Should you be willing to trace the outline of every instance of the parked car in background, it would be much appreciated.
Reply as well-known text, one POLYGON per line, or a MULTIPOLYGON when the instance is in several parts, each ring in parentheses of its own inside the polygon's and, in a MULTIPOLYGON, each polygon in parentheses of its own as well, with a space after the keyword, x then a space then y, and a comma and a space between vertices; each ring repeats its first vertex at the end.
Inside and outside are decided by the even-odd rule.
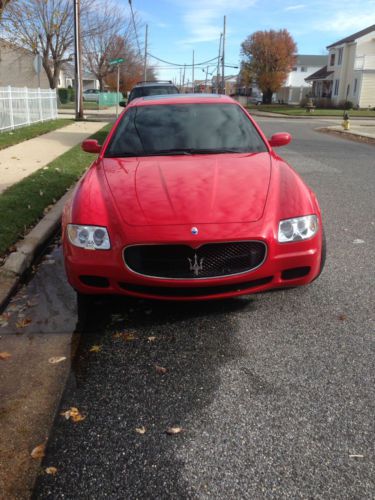
POLYGON ((166 94, 178 94, 179 92, 178 88, 170 81, 154 81, 152 82, 140 82, 135 85, 130 92, 129 97, 127 102, 130 103, 133 99, 141 97, 157 95, 166 94))
POLYGON ((98 89, 87 89, 83 91, 83 101, 86 101, 99 102, 99 98, 100 90, 98 89))

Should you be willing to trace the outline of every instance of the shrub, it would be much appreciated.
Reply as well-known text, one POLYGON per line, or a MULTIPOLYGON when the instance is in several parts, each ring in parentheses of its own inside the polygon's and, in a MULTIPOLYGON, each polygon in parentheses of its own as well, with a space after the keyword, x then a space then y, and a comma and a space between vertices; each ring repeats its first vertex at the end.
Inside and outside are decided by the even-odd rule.
POLYGON ((340 101, 338 107, 339 109, 350 110, 348 109, 353 109, 353 102, 347 100, 345 101, 340 101))
POLYGON ((61 104, 67 104, 69 100, 69 89, 65 88, 59 88, 58 91, 58 97, 61 104))

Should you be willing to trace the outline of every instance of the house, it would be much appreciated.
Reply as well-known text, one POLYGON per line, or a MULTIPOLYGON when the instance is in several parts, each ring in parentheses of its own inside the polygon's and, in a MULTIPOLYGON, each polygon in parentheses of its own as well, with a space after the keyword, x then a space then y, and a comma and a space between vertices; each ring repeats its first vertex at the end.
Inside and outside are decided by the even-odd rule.
MULTIPOLYGON (((74 87, 75 83, 75 69, 73 64, 66 63, 60 73, 59 79, 59 83, 58 87, 65 88, 74 87)), ((99 89, 99 82, 95 76, 91 73, 83 69, 82 75, 83 83, 83 90, 92 89, 99 89)))
POLYGON ((44 70, 44 69, 40 72, 40 81, 35 71, 34 66, 35 54, 31 51, 11 43, 0 38, 0 87, 13 86, 11 87, 46 88, 50 88, 49 82, 44 70))
POLYGON ((326 55, 297 55, 295 65, 289 73, 287 78, 283 86, 276 94, 276 100, 280 102, 291 104, 298 104, 311 90, 312 83, 308 82, 305 80, 307 76, 315 72, 325 64, 326 60, 326 55))
MULTIPOLYGON (((36 55, 31 51, 2 39, 0 39, 0 87, 4 87, 9 86, 13 87, 44 88, 50 88, 49 82, 44 69, 42 67, 39 77, 35 71, 34 66, 34 62, 36 55)), ((60 88, 74 87, 74 65, 66 63, 60 72, 58 86, 60 88)), ((99 88, 99 83, 95 76, 87 71, 83 71, 83 89, 99 88)))
MULTIPOLYGON (((225 84, 225 94, 230 96, 235 95, 238 93, 238 87, 239 75, 228 75, 230 76, 225 76, 224 80, 225 84)), ((214 90, 214 92, 218 93, 217 84, 217 76, 213 76, 211 83, 211 86, 214 90)), ((222 78, 220 75, 218 81, 219 92, 221 92, 222 86, 222 78)))
POLYGON ((375 107, 375 24, 362 30, 332 44, 327 47, 329 53, 326 61, 326 65, 318 71, 306 78, 307 82, 312 83, 312 96, 318 98, 330 98, 333 104, 337 105, 342 102, 347 101, 351 101, 353 105, 362 108, 375 107))

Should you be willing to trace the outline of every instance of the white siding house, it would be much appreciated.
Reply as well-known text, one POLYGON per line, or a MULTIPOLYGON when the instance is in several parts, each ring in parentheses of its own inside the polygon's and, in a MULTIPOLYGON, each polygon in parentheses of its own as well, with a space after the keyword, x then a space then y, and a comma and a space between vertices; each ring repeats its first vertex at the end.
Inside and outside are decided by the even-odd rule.
POLYGON ((296 63, 289 74, 283 86, 276 94, 276 98, 278 101, 290 104, 298 104, 306 95, 311 89, 311 83, 305 81, 306 77, 315 72, 325 64, 326 60, 326 56, 314 55, 297 55, 296 63))
POLYGON ((375 107, 375 24, 367 28, 345 38, 327 47, 329 51, 327 64, 326 68, 321 68, 319 71, 307 78, 308 82, 313 83, 313 95, 318 98, 323 97, 329 97, 332 101, 336 105, 344 101, 351 101, 356 106, 362 108, 375 107))

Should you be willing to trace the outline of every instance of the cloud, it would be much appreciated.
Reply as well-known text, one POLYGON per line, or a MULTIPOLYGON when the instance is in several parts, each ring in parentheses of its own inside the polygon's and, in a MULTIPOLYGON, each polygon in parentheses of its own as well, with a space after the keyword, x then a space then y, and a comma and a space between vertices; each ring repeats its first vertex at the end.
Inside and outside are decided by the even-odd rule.
POLYGON ((296 4, 298 5, 293 5, 289 6, 284 9, 286 11, 291 11, 300 10, 306 7, 305 6, 304 4, 296 4))
POLYGON ((180 6, 183 10, 182 18, 190 37, 181 43, 187 43, 208 42, 218 40, 221 32, 222 32, 223 20, 224 15, 246 10, 255 4, 257 0, 231 0, 229 3, 228 0, 193 0, 187 1, 174 0, 174 4, 180 6))
POLYGON ((325 31, 330 32, 347 34, 348 36, 351 34, 366 28, 371 25, 370 18, 371 20, 371 13, 365 13, 351 12, 345 11, 347 12, 339 12, 328 19, 314 23, 314 30, 319 31, 325 31))

